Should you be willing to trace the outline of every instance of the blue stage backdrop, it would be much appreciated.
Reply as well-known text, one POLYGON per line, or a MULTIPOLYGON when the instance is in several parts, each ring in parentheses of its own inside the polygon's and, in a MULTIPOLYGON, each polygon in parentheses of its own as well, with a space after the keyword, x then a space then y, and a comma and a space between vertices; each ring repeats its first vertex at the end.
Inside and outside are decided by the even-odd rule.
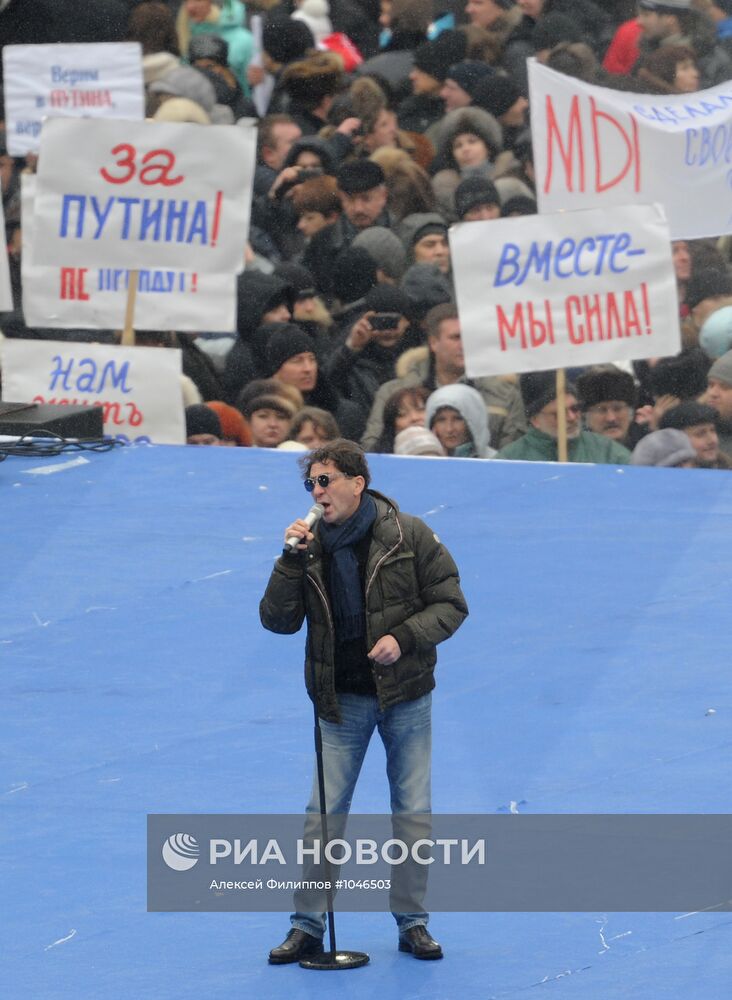
MULTIPOLYGON (((310 507, 292 454, 248 449, 156 447, 126 449, 76 460, 9 459, 0 465, 3 534, 0 615, 0 869, 2 873, 2 995, 10 1000, 235 1000, 243 998, 327 997, 482 1000, 531 996, 601 1000, 628 998, 727 1000, 732 974, 732 917, 727 913, 434 914, 430 928, 446 949, 444 962, 420 963, 396 951, 396 931, 390 915, 347 913, 338 918, 339 945, 369 951, 372 964, 343 977, 266 965, 266 953, 288 930, 284 914, 148 914, 146 910, 146 814, 201 812, 299 812, 306 802, 311 775, 312 715, 302 682, 303 634, 280 638, 260 629, 257 606, 287 524, 310 507)), ((434 707, 434 811, 476 813, 727 812, 732 802, 732 672, 729 661, 732 590, 732 477, 719 472, 372 457, 373 485, 428 522, 456 556, 472 616, 440 652, 434 707)), ((375 741, 358 786, 354 811, 388 812, 382 747, 375 741)))

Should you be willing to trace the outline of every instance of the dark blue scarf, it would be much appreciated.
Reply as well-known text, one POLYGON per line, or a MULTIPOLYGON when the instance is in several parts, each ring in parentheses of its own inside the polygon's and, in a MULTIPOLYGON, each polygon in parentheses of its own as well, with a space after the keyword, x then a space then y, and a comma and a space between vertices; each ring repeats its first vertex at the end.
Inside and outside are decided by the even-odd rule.
POLYGON ((375 503, 372 497, 364 493, 358 510, 342 524, 328 524, 321 521, 319 535, 323 550, 331 557, 330 574, 330 594, 334 615, 336 638, 340 642, 358 639, 365 634, 365 611, 358 562, 355 547, 369 532, 375 520, 377 512, 375 503))

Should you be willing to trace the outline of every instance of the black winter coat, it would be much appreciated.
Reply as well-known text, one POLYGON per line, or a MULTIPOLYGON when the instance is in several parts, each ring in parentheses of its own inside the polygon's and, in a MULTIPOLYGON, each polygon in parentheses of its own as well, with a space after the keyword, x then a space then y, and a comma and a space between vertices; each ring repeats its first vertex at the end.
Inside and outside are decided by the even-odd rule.
MULTIPOLYGON (((366 649, 370 649, 383 635, 392 634, 401 647, 402 656, 388 668, 373 662, 372 671, 381 710, 421 697, 435 687, 436 645, 451 636, 469 613, 460 585, 458 571, 453 559, 428 526, 418 518, 399 512, 395 502, 375 491, 369 490, 378 507, 365 572, 366 649)), ((334 680, 334 626, 328 586, 324 577, 322 552, 317 535, 305 553, 278 557, 259 608, 263 627, 278 634, 296 634, 307 618, 305 685, 322 718, 337 723, 341 721, 334 680)))

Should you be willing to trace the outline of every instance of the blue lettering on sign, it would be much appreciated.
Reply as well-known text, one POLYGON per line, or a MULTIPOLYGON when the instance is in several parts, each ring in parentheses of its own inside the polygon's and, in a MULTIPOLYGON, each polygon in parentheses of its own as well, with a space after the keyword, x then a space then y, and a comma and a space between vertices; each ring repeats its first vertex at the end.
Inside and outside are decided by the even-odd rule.
POLYGON ((130 361, 118 364, 111 360, 106 362, 101 369, 92 358, 75 359, 71 358, 64 363, 60 354, 53 357, 54 366, 50 374, 49 391, 57 391, 57 386, 66 391, 74 391, 99 394, 103 392, 108 381, 112 387, 128 395, 133 390, 128 384, 130 361))
POLYGON ((696 101, 691 100, 678 105, 634 105, 634 111, 641 117, 647 120, 664 124, 677 124, 700 118, 706 118, 718 112, 726 112, 732 104, 732 94, 718 94, 713 98, 703 98, 696 101))
POLYGON ((86 239, 99 240, 103 235, 142 242, 193 244, 207 247, 210 243, 209 207, 204 200, 147 199, 138 197, 110 196, 105 201, 100 198, 78 194, 65 194, 62 199, 59 236, 64 239, 86 239))
POLYGON ((53 83, 61 83, 66 84, 72 87, 81 82, 95 82, 99 80, 99 69, 65 69, 60 66, 56 65, 51 67, 51 79, 53 83))
POLYGON ((510 285, 521 286, 531 274, 546 282, 576 277, 600 276, 606 270, 615 274, 622 274, 628 270, 630 258, 644 255, 647 250, 633 247, 631 234, 624 232, 613 234, 600 234, 578 240, 573 237, 565 237, 556 243, 552 240, 542 243, 533 240, 525 254, 519 245, 510 242, 503 245, 493 284, 495 288, 510 285))
POLYGON ((685 165, 692 167, 716 166, 721 163, 732 164, 732 123, 725 123, 712 128, 708 126, 687 129, 685 135, 685 165))

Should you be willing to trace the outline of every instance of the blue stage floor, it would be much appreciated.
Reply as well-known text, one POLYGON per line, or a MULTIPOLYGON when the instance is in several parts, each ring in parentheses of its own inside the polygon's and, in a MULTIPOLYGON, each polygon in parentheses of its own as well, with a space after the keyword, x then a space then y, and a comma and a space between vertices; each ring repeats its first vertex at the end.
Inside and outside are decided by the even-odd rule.
MULTIPOLYGON (((239 449, 157 447, 122 450, 70 466, 69 459, 9 459, 0 465, 3 534, 0 615, 0 853, 2 941, 0 992, 4 1000, 217 1000, 329 997, 413 1000, 534 997, 589 1000, 728 1000, 732 978, 732 914, 434 914, 431 927, 447 953, 444 962, 420 963, 397 953, 395 927, 389 914, 339 915, 338 944, 370 952, 369 967, 336 976, 266 965, 266 953, 288 930, 285 914, 148 914, 146 910, 146 813, 300 812, 310 785, 312 714, 302 683, 303 635, 279 638, 260 629, 257 607, 286 523, 309 507, 291 454, 239 449)), ((434 806, 436 812, 730 812, 732 803, 732 673, 729 662, 732 591, 732 476, 714 472, 373 457, 373 484, 432 525, 457 558, 472 615, 441 652, 434 706, 434 806)), ((388 811, 382 747, 375 741, 358 786, 354 811, 388 811)))

